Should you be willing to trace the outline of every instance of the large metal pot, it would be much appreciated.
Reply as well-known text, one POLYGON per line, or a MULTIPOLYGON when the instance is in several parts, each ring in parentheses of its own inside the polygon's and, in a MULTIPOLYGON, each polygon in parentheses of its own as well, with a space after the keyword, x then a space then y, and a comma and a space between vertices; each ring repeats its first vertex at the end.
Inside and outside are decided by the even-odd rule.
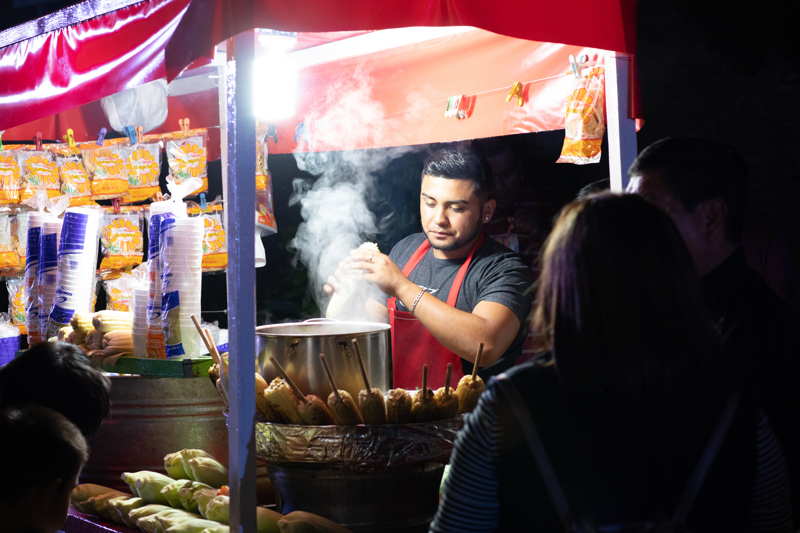
POLYGON ((270 362, 270 357, 274 357, 306 394, 315 394, 324 400, 332 391, 319 357, 320 353, 325 354, 338 388, 346 390, 355 398, 364 386, 355 352, 351 343, 353 339, 357 341, 371 385, 385 391, 391 387, 391 360, 388 324, 367 322, 348 322, 323 319, 314 319, 304 322, 266 325, 256 328, 259 370, 268 382, 279 374, 270 362))

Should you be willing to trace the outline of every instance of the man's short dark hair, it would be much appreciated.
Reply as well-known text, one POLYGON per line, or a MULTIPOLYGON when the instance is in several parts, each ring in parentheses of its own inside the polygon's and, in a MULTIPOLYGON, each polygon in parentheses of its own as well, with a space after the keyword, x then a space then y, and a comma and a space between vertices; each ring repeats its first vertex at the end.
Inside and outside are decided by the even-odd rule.
POLYGON ((7 482, 0 485, 0 502, 13 503, 25 497, 30 489, 59 480, 63 483, 71 483, 87 460, 88 456, 88 447, 85 439, 77 427, 56 411, 44 407, 31 405, 26 407, 4 409, 0 411, 0 454, 4 461, 3 474, 7 482))
POLYGON ((41 343, 34 346, 0 369, 0 408, 29 405, 38 405, 47 407, 59 412, 77 426, 84 435, 88 437, 95 433, 109 411, 110 380, 98 370, 90 366, 88 359, 76 346, 66 343, 41 343))
POLYGON ((747 166, 743 159, 732 146, 708 140, 693 138, 664 138, 650 145, 640 153, 628 171, 628 176, 656 175, 675 196, 687 210, 693 210, 702 202, 713 199, 720 199, 725 202, 728 214, 726 222, 726 229, 729 239, 733 242, 740 242, 743 223, 743 207, 747 183, 747 166))
POLYGON ((472 181, 475 186, 475 193, 483 199, 493 198, 494 189, 490 171, 487 162, 477 152, 465 147, 439 149, 432 153, 426 160, 423 167, 422 176, 426 175, 451 179, 462 179, 472 181))

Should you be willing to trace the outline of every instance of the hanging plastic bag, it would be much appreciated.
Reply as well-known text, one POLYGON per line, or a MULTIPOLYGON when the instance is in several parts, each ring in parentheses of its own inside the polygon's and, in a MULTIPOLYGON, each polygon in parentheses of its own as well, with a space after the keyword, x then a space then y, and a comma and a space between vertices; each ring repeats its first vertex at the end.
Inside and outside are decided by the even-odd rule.
POLYGON ((0 150, 0 205, 13 205, 19 203, 19 198, 21 182, 21 170, 15 152, 8 150, 0 150))
POLYGON ((144 250, 143 243, 144 242, 139 213, 106 213, 103 219, 100 236, 102 256, 100 267, 101 272, 125 269, 141 264, 144 250))
POLYGON ((8 298, 8 312, 11 323, 19 328, 21 334, 27 334, 26 323, 26 308, 27 296, 25 282, 24 278, 20 277, 15 277, 6 279, 8 298))
POLYGON ((92 197, 92 186, 90 176, 80 156, 76 154, 65 155, 56 155, 56 162, 58 167, 61 180, 61 193, 69 197, 69 206, 80 206, 93 204, 92 197))
POLYGON ((13 229, 13 217, 9 214, 0 214, 0 272, 18 271, 20 267, 19 255, 17 250, 18 246, 16 240, 16 235, 13 229))
POLYGON ((605 128, 604 104, 605 100, 604 89, 604 66, 595 66, 584 70, 575 88, 567 100, 565 120, 565 138, 560 158, 555 162, 560 163, 587 164, 600 162, 601 157, 601 146, 605 128))
POLYGON ((19 164, 22 174, 22 179, 20 193, 20 203, 33 197, 37 190, 44 190, 49 198, 61 195, 58 169, 51 153, 44 151, 34 151, 18 150, 17 155, 19 164))
POLYGON ((192 196, 208 190, 207 165, 207 157, 205 145, 205 136, 197 135, 184 138, 167 140, 165 146, 170 173, 175 182, 179 184, 188 178, 199 178, 202 182, 201 186, 188 195, 192 196))
POLYGON ((206 212, 201 215, 204 223, 202 269, 205 272, 216 271, 224 271, 228 262, 228 257, 226 241, 226 234, 223 226, 222 211, 222 205, 218 204, 210 204, 206 212))
POLYGON ((159 191, 159 180, 161 164, 161 149, 158 143, 138 144, 124 149, 128 171, 129 189, 124 201, 128 203, 140 202, 149 199, 159 191))
POLYGON ((258 228, 262 230, 262 234, 268 234, 277 232, 277 225, 273 209, 272 186, 272 177, 268 167, 268 149, 266 137, 256 144, 256 224, 258 228))
POLYGON ((82 152, 84 163, 92 178, 92 198, 96 200, 119 198, 124 196, 128 191, 128 174, 122 147, 113 145, 100 147, 89 145, 82 152))
POLYGON ((20 211, 13 218, 13 230, 15 234, 17 248, 17 252, 19 259, 19 269, 21 273, 24 268, 26 260, 26 250, 28 227, 29 213, 25 211, 20 211))
POLYGON ((132 299, 134 286, 138 283, 136 276, 131 273, 125 272, 115 279, 104 280, 103 284, 107 299, 106 309, 111 310, 127 312, 132 311, 132 299))

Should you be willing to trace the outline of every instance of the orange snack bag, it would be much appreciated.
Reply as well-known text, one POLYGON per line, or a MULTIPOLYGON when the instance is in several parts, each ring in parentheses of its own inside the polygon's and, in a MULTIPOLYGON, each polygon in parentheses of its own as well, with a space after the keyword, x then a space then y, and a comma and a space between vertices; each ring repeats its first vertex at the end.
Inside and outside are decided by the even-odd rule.
POLYGON ((141 263, 143 258, 143 237, 139 213, 119 214, 109 213, 105 215, 101 229, 100 238, 103 255, 100 266, 100 271, 108 271, 119 270, 135 266, 141 263))
POLYGON ((0 204, 18 204, 21 182, 21 172, 16 155, 13 151, 7 150, 0 150, 0 204))
POLYGON ((6 280, 8 295, 8 313, 12 324, 20 329, 20 334, 28 334, 25 323, 26 319, 26 312, 25 308, 27 300, 25 280, 19 276, 15 278, 9 278, 6 280))
POLYGON ((158 143, 138 144, 124 149, 128 173, 129 189, 124 201, 130 203, 143 201, 150 198, 159 191, 159 180, 161 164, 161 149, 158 143))
POLYGON ((69 206, 79 206, 92 204, 92 186, 89 174, 84 165, 82 158, 77 155, 58 155, 56 159, 61 179, 61 193, 69 197, 69 206))
POLYGON ((128 174, 121 148, 116 146, 84 148, 82 153, 85 166, 92 176, 92 198, 96 200, 122 197, 128 192, 128 174))
POLYGON ((51 153, 47 151, 32 151, 20 150, 17 154, 18 160, 22 174, 22 179, 20 193, 20 203, 34 196, 37 190, 45 190, 49 199, 60 195, 60 182, 58 169, 51 153))
POLYGON ((277 223, 275 218, 273 209, 272 186, 272 177, 268 167, 267 160, 268 152, 266 139, 256 144, 257 151, 256 156, 256 224, 260 229, 270 232, 277 232, 277 223))
POLYGON ((605 128, 604 101, 605 83, 604 66, 595 66, 585 70, 567 101, 565 120, 565 138, 560 158, 555 162, 560 163, 586 164, 599 162, 601 158, 601 146, 605 128))
POLYGON ((202 179, 202 186, 191 194, 195 195, 208 190, 207 165, 207 157, 205 145, 205 137, 200 135, 166 141, 166 150, 170 172, 176 183, 180 183, 185 179, 193 177, 202 179))
POLYGON ((204 272, 212 271, 225 270, 228 262, 228 257, 226 241, 226 234, 223 226, 222 215, 222 210, 220 204, 210 208, 207 213, 201 215, 204 221, 204 231, 202 247, 203 249, 202 268, 204 272))
POLYGON ((17 237, 12 227, 13 220, 11 215, 3 213, 0 217, 0 271, 7 272, 9 271, 14 272, 21 270, 18 248, 17 237))

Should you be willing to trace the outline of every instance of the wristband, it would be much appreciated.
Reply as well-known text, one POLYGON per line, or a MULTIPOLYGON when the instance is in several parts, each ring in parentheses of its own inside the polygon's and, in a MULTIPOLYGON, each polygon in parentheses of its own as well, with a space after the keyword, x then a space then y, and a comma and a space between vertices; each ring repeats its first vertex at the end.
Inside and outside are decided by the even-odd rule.
POLYGON ((426 290, 423 286, 417 294, 412 302, 411 306, 409 310, 413 314, 422 297, 423 297, 426 292, 426 290))

